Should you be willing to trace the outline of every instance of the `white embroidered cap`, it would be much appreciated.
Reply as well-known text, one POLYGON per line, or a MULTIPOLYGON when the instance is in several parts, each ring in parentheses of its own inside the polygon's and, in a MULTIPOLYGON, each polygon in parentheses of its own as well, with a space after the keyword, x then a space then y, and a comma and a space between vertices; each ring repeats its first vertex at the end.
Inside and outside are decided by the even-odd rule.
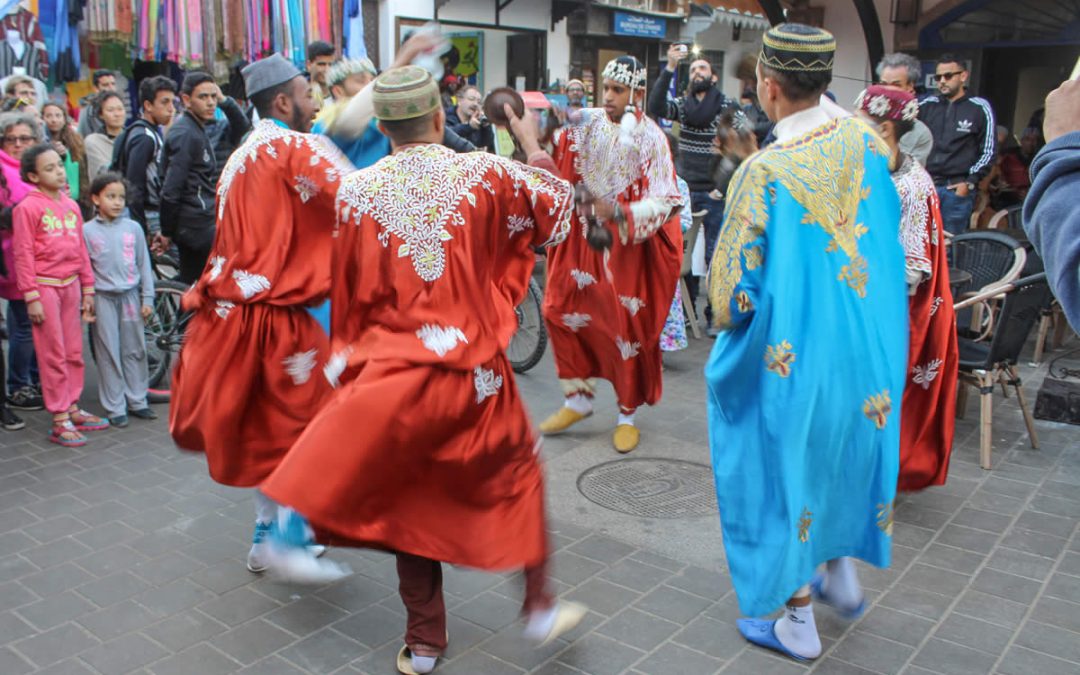
POLYGON ((616 81, 633 89, 644 88, 646 83, 647 74, 645 66, 637 59, 630 55, 623 55, 608 62, 602 73, 602 78, 616 81))

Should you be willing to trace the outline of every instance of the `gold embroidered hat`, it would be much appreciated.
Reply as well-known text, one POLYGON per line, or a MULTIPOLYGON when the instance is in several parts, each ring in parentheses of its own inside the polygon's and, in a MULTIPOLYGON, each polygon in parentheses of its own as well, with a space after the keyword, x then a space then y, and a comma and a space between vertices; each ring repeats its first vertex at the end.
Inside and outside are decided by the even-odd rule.
POLYGON ((383 121, 397 121, 418 118, 437 110, 440 106, 440 96, 438 85, 426 69, 413 65, 389 69, 377 77, 373 86, 372 100, 376 118, 383 121))
POLYGON ((822 29, 801 24, 785 23, 773 27, 765 33, 759 59, 762 65, 781 72, 832 72, 836 47, 836 41, 832 34, 822 29))

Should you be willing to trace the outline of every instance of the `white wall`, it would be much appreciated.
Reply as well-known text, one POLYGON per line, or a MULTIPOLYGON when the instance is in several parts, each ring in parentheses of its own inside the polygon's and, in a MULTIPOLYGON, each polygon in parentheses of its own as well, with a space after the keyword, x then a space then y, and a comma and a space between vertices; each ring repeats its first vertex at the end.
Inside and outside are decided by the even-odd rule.
MULTIPOLYGON (((833 82, 830 88, 837 97, 837 102, 844 107, 850 109, 858 95, 872 80, 872 70, 876 65, 869 62, 865 36, 856 10, 851 0, 821 0, 812 4, 825 7, 825 28, 834 34, 838 43, 833 73, 833 82)), ((884 40, 885 52, 890 52, 893 46, 894 28, 889 19, 891 6, 889 0, 874 0, 884 40)))

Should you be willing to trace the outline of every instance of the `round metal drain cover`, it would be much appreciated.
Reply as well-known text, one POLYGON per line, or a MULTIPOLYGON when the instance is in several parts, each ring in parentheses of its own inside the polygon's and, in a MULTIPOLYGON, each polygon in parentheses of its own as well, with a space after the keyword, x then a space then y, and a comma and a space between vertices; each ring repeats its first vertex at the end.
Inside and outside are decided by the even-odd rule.
POLYGON ((695 516, 716 515, 718 510, 711 466, 681 460, 641 458, 616 460, 595 466, 583 472, 577 480, 578 490, 591 502, 615 511, 644 517, 670 519, 695 516))

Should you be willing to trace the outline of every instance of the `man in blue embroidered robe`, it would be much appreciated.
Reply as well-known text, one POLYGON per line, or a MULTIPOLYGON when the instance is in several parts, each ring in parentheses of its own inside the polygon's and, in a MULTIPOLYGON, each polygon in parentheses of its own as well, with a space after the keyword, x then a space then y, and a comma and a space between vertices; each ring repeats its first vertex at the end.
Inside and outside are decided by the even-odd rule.
POLYGON ((776 127, 777 143, 744 161, 729 186, 725 219, 710 271, 710 297, 720 333, 706 368, 711 449, 727 559, 742 613, 757 618, 787 606, 778 620, 740 619, 739 630, 748 640, 801 660, 816 658, 822 652, 811 607, 811 595, 854 619, 865 607, 851 556, 885 568, 890 562, 892 507, 897 485, 901 399, 907 362, 907 302, 903 253, 898 236, 900 205, 888 169, 888 149, 868 126, 821 99, 830 80, 835 41, 828 32, 800 25, 783 23, 767 32, 758 66, 759 98, 776 127))

